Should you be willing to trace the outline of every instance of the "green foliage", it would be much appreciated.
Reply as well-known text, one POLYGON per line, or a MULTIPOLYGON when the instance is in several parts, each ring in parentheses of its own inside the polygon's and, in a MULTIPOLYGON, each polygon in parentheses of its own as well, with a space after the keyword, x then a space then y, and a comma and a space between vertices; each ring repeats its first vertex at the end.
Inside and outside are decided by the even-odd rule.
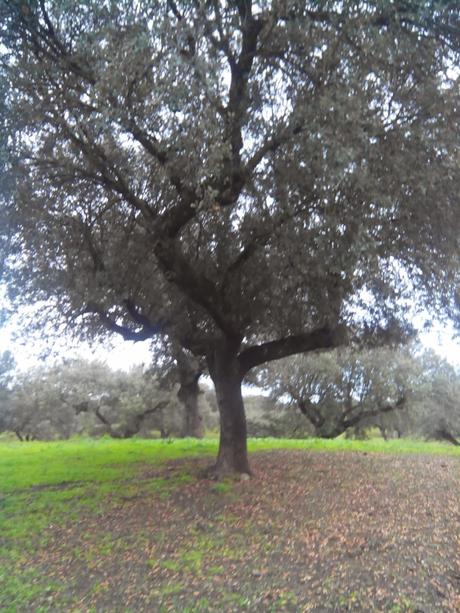
POLYGON ((108 433, 115 437, 127 438, 140 432, 145 434, 152 430, 160 431, 167 434, 181 434, 184 408, 176 397, 177 386, 162 384, 152 368, 148 373, 144 373, 142 367, 133 368, 130 372, 112 370, 99 361, 70 360, 58 365, 37 367, 17 376, 14 385, 10 390, 3 409, 4 428, 17 433, 17 437, 42 439, 65 438, 83 432, 97 434, 108 433))
POLYGON ((456 436, 460 431, 460 413, 457 408, 456 400, 460 392, 460 373, 430 350, 422 351, 419 345, 411 345, 402 348, 342 349, 318 355, 300 355, 291 357, 259 371, 257 380, 270 391, 273 399, 279 401, 280 409, 271 415, 270 425, 275 436, 280 432, 286 435, 289 426, 296 436, 307 428, 317 436, 328 438, 347 432, 350 436, 362 437, 371 427, 378 428, 385 437, 398 436, 423 436, 436 439, 442 429, 456 436))
POLYGON ((382 2, 344 2, 341 10, 332 4, 315 14, 316 2, 286 18, 280 4, 260 6, 245 18, 235 4, 204 12, 184 1, 177 4, 178 13, 153 0, 138 6, 114 3, 31 3, 19 10, 15 3, 3 1, 1 37, 6 58, 4 69, 9 94, 6 125, 16 138, 9 168, 22 179, 6 216, 22 254, 9 267, 17 287, 28 287, 27 299, 50 297, 61 305, 60 313, 90 334, 102 333, 104 327, 138 338, 154 332, 167 314, 176 332, 210 341, 206 332, 225 331, 226 311, 244 337, 272 336, 348 318, 359 324, 352 308, 358 300, 373 324, 400 314, 401 267, 420 291, 420 299, 450 310, 455 290, 458 225, 455 202, 458 174, 455 158, 456 83, 449 76, 458 48, 440 43, 437 27, 448 37, 453 8, 446 5, 431 21, 393 6, 387 14, 382 2), (222 305, 215 294, 225 279, 227 296, 222 305))
POLYGON ((248 436, 259 438, 281 438, 303 439, 313 436, 314 431, 311 425, 305 417, 290 407, 286 408, 280 404, 277 411, 273 411, 266 414, 264 419, 255 419, 249 414, 247 420, 248 436))
POLYGON ((5 351, 0 356, 0 433, 7 428, 7 409, 11 396, 11 391, 10 387, 15 366, 14 358, 10 351, 5 351))
MULTIPOLYGON (((214 3, 168 2, 19 2, 0 0, 0 68, 7 93, 0 114, 11 144, 4 175, 15 190, 0 190, 6 229, 3 247, 10 294, 16 304, 45 303, 48 307, 27 327, 42 330, 44 319, 56 328, 65 323, 76 335, 93 338, 115 333, 134 341, 166 334, 204 360, 215 382, 233 373, 246 374, 255 366, 288 355, 340 346, 351 340, 383 343, 410 334, 410 298, 445 317, 458 317, 458 238, 460 231, 458 208, 458 75, 453 69, 459 57, 454 4, 363 1, 287 3, 283 1, 214 3)), ((136 428, 122 420, 106 427, 122 436, 136 428)), ((230 402, 230 387, 225 384, 219 397, 221 408, 230 402)), ((324 428, 322 433, 332 437, 337 428, 324 428)), ((126 404, 120 393, 117 406, 126 404)))
POLYGON ((127 438, 137 435, 147 437, 194 435, 201 434, 195 430, 185 433, 190 400, 196 403, 194 415, 205 428, 218 426, 217 408, 211 403, 216 401, 209 392, 204 393, 199 387, 196 368, 190 373, 182 366, 174 372, 175 365, 153 365, 146 371, 141 367, 134 367, 130 371, 112 370, 102 362, 77 359, 49 366, 44 365, 16 375, 13 386, 11 382, 10 364, 5 353, 5 384, 2 389, 0 369, 0 415, 4 430, 15 433, 21 438, 46 440, 64 438, 77 434, 98 436, 108 434, 116 438, 127 438))

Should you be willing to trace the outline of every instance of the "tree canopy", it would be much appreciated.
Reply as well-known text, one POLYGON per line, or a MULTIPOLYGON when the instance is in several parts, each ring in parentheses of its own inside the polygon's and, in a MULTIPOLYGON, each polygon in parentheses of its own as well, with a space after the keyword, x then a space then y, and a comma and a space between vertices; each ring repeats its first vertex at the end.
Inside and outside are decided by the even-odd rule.
POLYGON ((4 102, 9 138, 9 176, 15 177, 15 189, 5 195, 10 291, 26 301, 43 300, 81 334, 94 335, 109 329, 135 341, 166 333, 197 356, 204 356, 215 385, 222 422, 218 470, 249 472, 241 380, 252 367, 294 353, 331 348, 356 337, 390 338, 404 325, 409 296, 417 296, 418 304, 453 318, 458 311, 458 184, 458 70, 459 32, 456 2, 323 1, 302 3, 278 1, 176 2, 0 0, 2 71, 9 88, 4 102))
POLYGON ((270 389, 273 398, 289 403, 298 409, 312 425, 316 435, 325 438, 333 438, 352 428, 364 427, 370 424, 377 424, 382 416, 402 410, 407 411, 408 400, 415 394, 417 385, 415 373, 422 369, 408 351, 381 348, 365 351, 351 350, 347 348, 320 355, 303 355, 293 356, 263 370, 260 374, 260 382, 270 389))
POLYGON ((257 369, 252 379, 268 391, 278 410, 272 411, 266 431, 279 435, 300 437, 313 434, 322 438, 333 438, 346 432, 348 436, 365 436, 369 428, 378 428, 384 438, 407 436, 446 440, 457 445, 460 431, 460 413, 457 400, 460 387, 460 372, 433 351, 424 349, 419 343, 412 343, 403 347, 383 347, 360 350, 348 347, 320 354, 295 355, 257 369))
POLYGON ((96 434, 107 433, 116 438, 129 438, 143 431, 159 430, 163 435, 180 434, 183 428, 184 412, 178 399, 176 385, 161 384, 158 372, 144 373, 142 367, 133 368, 130 372, 114 371, 99 361, 68 360, 61 364, 42 365, 16 375, 3 402, 0 394, 0 423, 2 429, 15 433, 20 440, 63 438, 76 434, 96 434))

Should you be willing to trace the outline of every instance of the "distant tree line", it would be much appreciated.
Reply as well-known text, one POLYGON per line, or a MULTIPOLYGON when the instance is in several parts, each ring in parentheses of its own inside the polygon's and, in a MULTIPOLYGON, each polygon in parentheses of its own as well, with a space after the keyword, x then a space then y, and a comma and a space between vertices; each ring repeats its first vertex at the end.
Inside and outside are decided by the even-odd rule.
MULTIPOLYGON (((457 445, 460 434, 460 372, 432 351, 423 351, 416 346, 401 348, 377 348, 372 350, 344 349, 322 353, 301 355, 278 361, 256 372, 252 381, 266 390, 266 395, 246 396, 249 435, 254 436, 333 438, 342 434, 353 437, 365 437, 371 428, 377 429, 385 439, 408 436, 445 440, 457 445)), ((148 368, 136 367, 127 372, 112 370, 99 361, 67 360, 61 364, 38 367, 24 373, 15 373, 13 356, 8 351, 0 356, 0 431, 14 432, 19 440, 66 438, 76 434, 98 436, 107 434, 115 438, 129 438, 133 436, 202 436, 205 431, 216 430, 219 424, 216 394, 198 384, 203 368, 182 350, 175 354, 170 350, 162 353, 162 358, 148 368)))
POLYGON ((273 433, 285 430, 289 421, 293 433, 310 434, 325 438, 333 438, 344 433, 360 436, 369 427, 377 427, 384 438, 410 436, 447 440, 455 445, 460 434, 460 374, 455 368, 432 351, 421 351, 418 347, 388 348, 361 350, 346 348, 320 354, 298 355, 278 362, 258 372, 255 379, 261 385, 268 389, 273 400, 293 410, 288 416, 272 416, 273 433))
POLYGON ((4 353, 1 360, 0 387, 0 430, 12 432, 21 440, 67 438, 75 434, 98 435, 107 434, 115 438, 129 438, 136 435, 147 436, 202 436, 205 427, 217 427, 217 407, 213 416, 211 406, 198 386, 191 390, 189 380, 175 367, 166 362, 146 370, 142 366, 134 367, 130 371, 112 370, 103 363, 98 361, 70 360, 51 366, 43 365, 21 373, 14 373, 14 362, 10 353, 4 353), (183 398, 188 390, 188 398, 183 398), (191 403, 193 407, 192 415, 190 409, 191 403))

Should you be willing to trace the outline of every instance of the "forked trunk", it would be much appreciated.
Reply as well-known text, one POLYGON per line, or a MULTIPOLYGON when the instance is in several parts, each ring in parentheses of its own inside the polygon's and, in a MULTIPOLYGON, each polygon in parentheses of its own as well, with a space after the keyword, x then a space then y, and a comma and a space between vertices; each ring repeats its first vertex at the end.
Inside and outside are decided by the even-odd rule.
POLYGON ((220 437, 217 461, 213 471, 216 477, 220 478, 227 475, 236 474, 251 474, 248 458, 247 445, 247 432, 245 411, 241 388, 241 377, 236 352, 226 347, 222 347, 214 353, 213 357, 210 361, 210 373, 214 383, 220 416, 220 437))

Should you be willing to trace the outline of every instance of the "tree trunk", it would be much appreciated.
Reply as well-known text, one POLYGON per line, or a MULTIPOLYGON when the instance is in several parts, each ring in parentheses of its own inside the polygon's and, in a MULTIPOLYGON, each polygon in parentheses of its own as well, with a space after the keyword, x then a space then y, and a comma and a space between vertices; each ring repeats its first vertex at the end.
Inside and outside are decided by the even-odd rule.
POLYGON ((200 374, 185 383, 181 383, 179 390, 177 394, 179 400, 184 407, 184 419, 183 436, 186 437, 202 438, 204 433, 203 428, 202 418, 200 414, 198 401, 200 392, 198 380, 199 381, 200 374))
POLYGON ((319 438, 328 439, 333 439, 339 436, 344 433, 347 429, 345 428, 335 428, 330 430, 320 429, 322 428, 318 429, 315 429, 315 437, 319 438))
POLYGON ((444 440, 456 446, 460 446, 460 442, 445 428, 441 428, 435 432, 435 438, 439 439, 440 440, 444 440))
POLYGON ((247 450, 247 432, 245 410, 242 396, 240 367, 237 358, 237 352, 230 343, 224 345, 216 350, 208 361, 210 374, 214 384, 220 416, 220 438, 217 462, 212 471, 217 478, 233 474, 251 474, 247 450))
POLYGON ((345 432, 349 431, 348 427, 343 421, 335 422, 328 422, 323 420, 320 426, 313 425, 314 428, 315 436, 319 438, 329 439, 333 439, 339 436, 345 432))
POLYGON ((171 340, 171 347, 172 354, 176 361, 179 386, 177 396, 179 400, 184 408, 184 413, 183 436, 188 437, 202 438, 204 433, 203 428, 202 419, 199 412, 198 398, 200 393, 199 380, 203 371, 203 366, 199 359, 190 353, 185 351, 178 342, 171 340))

